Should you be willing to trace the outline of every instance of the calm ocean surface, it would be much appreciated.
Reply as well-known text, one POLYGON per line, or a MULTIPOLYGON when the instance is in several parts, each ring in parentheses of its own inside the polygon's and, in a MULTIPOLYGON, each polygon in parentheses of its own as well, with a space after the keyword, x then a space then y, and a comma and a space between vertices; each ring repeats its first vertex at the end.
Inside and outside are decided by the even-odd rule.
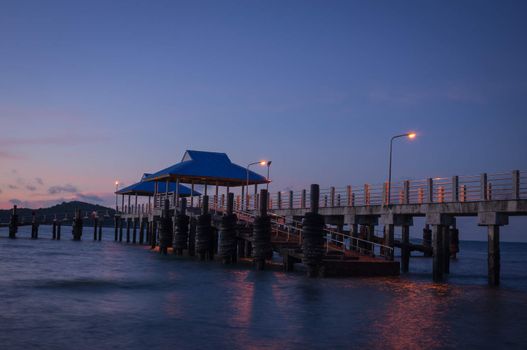
POLYGON ((461 241, 458 261, 452 261, 449 284, 431 284, 431 259, 419 257, 410 259, 410 274, 396 278, 309 279, 300 273, 258 272, 242 266, 225 266, 212 262, 199 262, 151 253, 146 247, 113 243, 113 229, 104 229, 105 242, 92 242, 91 228, 86 228, 83 242, 71 242, 71 228, 63 227, 61 241, 51 241, 49 227, 41 226, 39 241, 28 240, 30 227, 21 228, 16 240, 7 240, 7 228, 0 229, 0 349, 327 349, 368 348, 427 349, 442 348, 527 349, 527 244, 502 243, 502 287, 495 289, 486 287, 486 243, 461 241))

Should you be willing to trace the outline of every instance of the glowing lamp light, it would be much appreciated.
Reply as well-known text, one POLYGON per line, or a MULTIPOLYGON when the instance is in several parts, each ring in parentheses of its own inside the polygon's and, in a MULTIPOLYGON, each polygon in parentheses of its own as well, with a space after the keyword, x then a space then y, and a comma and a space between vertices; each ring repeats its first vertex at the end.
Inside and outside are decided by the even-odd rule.
POLYGON ((262 166, 265 166, 267 163, 267 161, 263 160, 258 163, 262 166))
POLYGON ((408 134, 407 135, 409 139, 414 139, 416 137, 416 133, 410 133, 408 134))
POLYGON ((116 187, 119 183, 119 181, 115 181, 115 182, 116 187))

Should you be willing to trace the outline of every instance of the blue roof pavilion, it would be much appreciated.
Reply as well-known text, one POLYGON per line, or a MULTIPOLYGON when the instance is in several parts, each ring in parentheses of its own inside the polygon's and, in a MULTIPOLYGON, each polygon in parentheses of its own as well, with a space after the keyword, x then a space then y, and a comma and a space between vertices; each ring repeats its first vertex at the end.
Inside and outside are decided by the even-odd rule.
MULTIPOLYGON (((232 163, 229 158, 225 153, 209 152, 203 151, 187 150, 184 155, 181 162, 159 171, 146 177, 144 181, 158 181, 161 183, 164 181, 199 184, 205 184, 223 186, 242 186, 247 184, 247 177, 249 185, 256 184, 265 184, 269 181, 264 177, 239 165, 232 163)), ((159 192, 163 192, 160 188, 159 192)))

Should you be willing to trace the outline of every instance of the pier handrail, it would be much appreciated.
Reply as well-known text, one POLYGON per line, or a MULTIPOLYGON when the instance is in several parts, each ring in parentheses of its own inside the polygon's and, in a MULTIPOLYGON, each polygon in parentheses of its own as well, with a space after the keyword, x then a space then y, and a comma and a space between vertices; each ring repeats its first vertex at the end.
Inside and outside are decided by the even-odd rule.
MULTIPOLYGON (((394 248, 372 241, 351 236, 351 235, 333 230, 323 227, 326 251, 336 251, 347 252, 345 239, 348 239, 350 250, 358 251, 360 253, 374 256, 377 250, 380 256, 382 256, 388 259, 394 256, 394 248), (339 240, 333 236, 342 238, 339 240)), ((274 230, 288 235, 288 240, 290 234, 296 235, 300 244, 302 241, 302 222, 296 220, 288 221, 294 225, 286 223, 286 217, 271 213, 267 213, 272 217, 271 221, 274 230)), ((235 210, 234 212, 240 217, 246 216, 254 219, 255 215, 253 212, 241 210, 235 210)))

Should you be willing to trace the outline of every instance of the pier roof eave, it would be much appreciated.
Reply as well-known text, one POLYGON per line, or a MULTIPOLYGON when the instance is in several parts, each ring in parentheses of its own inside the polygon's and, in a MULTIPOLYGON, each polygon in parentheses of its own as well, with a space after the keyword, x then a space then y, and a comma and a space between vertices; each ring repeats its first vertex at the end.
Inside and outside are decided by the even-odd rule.
MULTIPOLYGON (((179 180, 180 183, 185 183, 204 184, 235 187, 247 184, 247 169, 231 162, 227 155, 224 153, 197 151, 187 150, 184 155, 181 162, 159 171, 146 177, 144 181, 174 181, 179 180)), ((249 170, 249 184, 264 184, 269 182, 266 178, 254 172, 249 170)))
MULTIPOLYGON (((145 174, 140 182, 134 184, 121 189, 115 192, 115 194, 126 195, 151 196, 153 196, 155 191, 155 183, 148 181, 143 181, 149 174, 145 174)), ((191 189, 186 186, 180 184, 178 192, 181 197, 187 197, 191 195, 191 189)), ((158 192, 162 193, 166 191, 166 182, 162 182, 158 184, 158 192)), ((168 192, 174 192, 176 188, 176 183, 170 181, 168 189, 168 192)), ((193 191, 194 195, 202 195, 197 191, 193 191)))

